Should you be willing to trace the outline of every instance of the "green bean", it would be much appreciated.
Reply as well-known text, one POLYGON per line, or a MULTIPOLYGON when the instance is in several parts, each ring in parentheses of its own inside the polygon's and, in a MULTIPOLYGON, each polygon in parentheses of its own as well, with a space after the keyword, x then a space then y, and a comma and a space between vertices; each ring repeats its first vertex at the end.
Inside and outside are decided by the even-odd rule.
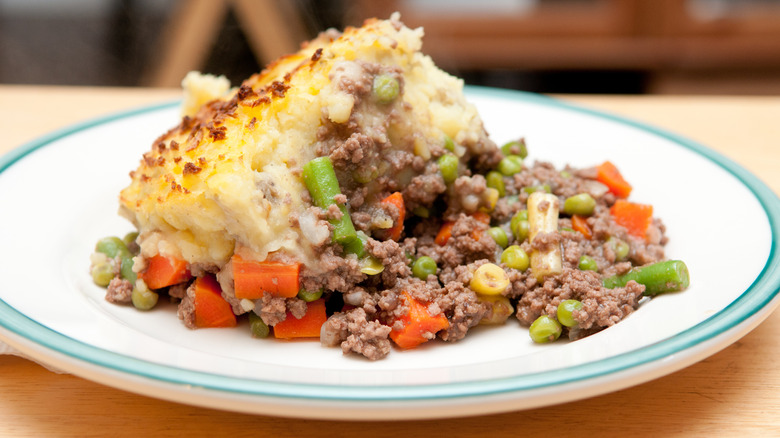
POLYGON ((644 295, 651 296, 669 292, 681 291, 685 289, 689 286, 689 271, 684 262, 677 260, 668 260, 640 267, 635 267, 625 274, 604 278, 603 283, 604 287, 610 289, 618 287, 624 287, 629 281, 633 280, 645 286, 645 290, 644 295))
POLYGON ((583 303, 577 300, 573 299, 568 299, 570 300, 565 300, 560 303, 557 308, 557 318, 560 323, 561 324, 567 327, 574 327, 578 325, 578 323, 574 318, 572 313, 576 310, 581 310, 583 307, 583 303))
POLYGON ((97 264, 92 267, 91 271, 91 275, 94 283, 102 287, 107 287, 110 282, 115 276, 114 266, 111 262, 107 260, 106 262, 102 262, 97 264))
POLYGON ((506 233, 502 228, 498 227, 491 227, 488 231, 488 233, 493 239, 499 247, 504 248, 508 245, 508 237, 506 233))
POLYGON ((458 175, 458 168, 459 162, 458 158, 454 155, 450 154, 445 154, 440 157, 437 161, 438 166, 445 183, 449 183, 454 182, 458 175))
POLYGON ((345 205, 335 203, 334 197, 341 194, 341 192, 330 157, 325 156, 316 158, 305 164, 303 168, 303 176, 304 182, 311 195, 315 205, 324 210, 325 210, 331 205, 336 204, 342 213, 341 219, 331 219, 330 222, 334 227, 333 234, 333 240, 345 247, 355 245, 355 240, 358 240, 357 234, 349 214, 345 205))
POLYGON ((122 240, 114 236, 101 238, 96 244, 95 251, 102 253, 106 255, 110 258, 114 258, 118 255, 129 255, 130 253, 125 244, 122 240))
POLYGON ((533 322, 529 328, 529 334, 532 340, 537 343, 545 343, 554 341, 558 339, 562 332, 562 328, 560 323, 554 319, 546 315, 542 315, 533 322))
POLYGON ((503 179, 503 175, 497 171, 490 171, 486 176, 486 183, 487 187, 493 188, 497 190, 500 197, 504 197, 506 193, 505 184, 503 179))
POLYGON ((248 314, 249 316, 250 328, 252 336, 256 338, 264 338, 268 337, 270 333, 270 329, 268 325, 262 320, 262 318, 253 311, 248 314))
POLYGON ((416 259, 412 267, 412 272, 415 277, 422 280, 427 280, 429 275, 435 275, 438 268, 436 263, 431 257, 423 256, 416 259))
POLYGON ((527 147, 525 143, 524 139, 521 139, 517 141, 511 141, 501 146, 501 150, 504 156, 515 155, 519 156, 524 159, 526 158, 528 154, 527 147))
POLYGON ((550 185, 545 183, 546 184, 541 184, 530 186, 523 187, 523 191, 529 195, 535 192, 541 192, 550 193, 552 192, 551 187, 550 185))
POLYGON ((131 296, 132 303, 134 307, 140 310, 149 310, 153 308, 157 304, 159 297, 157 293, 145 287, 141 288, 135 286, 132 291, 131 296))
POLYGON ((300 289, 297 295, 298 298, 306 302, 312 302, 316 300, 322 298, 323 291, 321 288, 315 291, 308 291, 305 289, 300 289))
POLYGON ((506 176, 510 176, 515 174, 521 171, 523 166, 523 160, 520 156, 516 155, 512 155, 505 157, 499 162, 498 167, 498 171, 502 174, 506 176))
POLYGON ((567 214, 572 215, 588 216, 592 215, 595 209, 596 203, 595 199, 589 193, 581 193, 567 198, 564 202, 562 211, 567 214))
POLYGON ((122 256, 120 268, 120 273, 123 278, 129 281, 134 284, 137 278, 137 274, 133 271, 133 267, 134 263, 132 256, 126 255, 128 256, 122 256))
POLYGON ((373 92, 379 102, 383 104, 386 104, 394 100, 399 95, 400 89, 400 84, 396 78, 388 74, 381 74, 376 76, 375 77, 373 83, 373 92))
POLYGON ((591 271, 598 271, 598 266, 596 261, 591 257, 586 255, 582 255, 579 260, 578 267, 581 270, 586 271, 584 270, 591 271))
POLYGON ((529 267, 530 261, 529 257, 525 251, 518 245, 512 245, 505 249, 501 254, 500 261, 510 268, 525 271, 529 267))
POLYGON ((365 248, 368 238, 368 236, 362 231, 356 231, 356 239, 344 245, 344 250, 349 254, 355 254, 359 259, 364 257, 366 253, 365 248))

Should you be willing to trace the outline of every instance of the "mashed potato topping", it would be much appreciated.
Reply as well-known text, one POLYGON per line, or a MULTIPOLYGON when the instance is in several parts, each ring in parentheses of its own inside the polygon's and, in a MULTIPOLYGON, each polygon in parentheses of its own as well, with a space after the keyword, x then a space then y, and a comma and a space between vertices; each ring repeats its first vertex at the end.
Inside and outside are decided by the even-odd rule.
MULTIPOLYGON (((404 27, 396 17, 390 21, 370 20, 361 28, 349 28, 342 34, 326 32, 297 53, 281 59, 230 92, 224 80, 190 74, 185 80, 184 118, 180 124, 159 138, 132 174, 132 182, 121 194, 121 211, 140 229, 141 254, 147 257, 159 254, 181 257, 189 263, 223 266, 238 247, 260 260, 279 250, 314 268, 318 261, 299 225, 289 219, 303 213, 307 206, 301 195, 306 191, 300 176, 301 167, 334 141, 360 131, 376 144, 377 156, 350 161, 368 171, 364 177, 375 181, 384 175, 403 186, 411 180, 410 171, 396 175, 386 162, 391 149, 430 159, 432 149, 441 148, 445 135, 477 155, 486 143, 484 129, 475 109, 463 99, 461 81, 436 68, 430 58, 420 53, 422 30, 404 27), (377 103, 360 90, 366 78, 370 79, 383 71, 397 75, 402 88, 399 98, 389 104, 377 103)), ((367 189, 366 196, 388 186, 384 180, 367 189)), ((341 181, 350 176, 340 172, 341 181)), ((421 173, 421 165, 411 173, 421 173)))

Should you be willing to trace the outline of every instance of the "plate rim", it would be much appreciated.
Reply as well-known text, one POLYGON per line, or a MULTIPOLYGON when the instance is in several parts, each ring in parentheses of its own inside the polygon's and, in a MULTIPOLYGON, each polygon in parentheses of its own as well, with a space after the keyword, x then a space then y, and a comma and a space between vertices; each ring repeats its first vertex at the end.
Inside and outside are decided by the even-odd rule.
MULTIPOLYGON (((395 386, 385 385, 363 385, 347 386, 248 379, 179 368, 147 361, 123 354, 109 351, 60 334, 18 311, 0 299, 0 328, 36 346, 85 364, 132 378, 141 378, 184 389, 192 386, 222 394, 293 399, 305 401, 356 402, 371 402, 453 400, 526 392, 584 383, 647 365, 677 353, 681 353, 734 332, 764 310, 761 321, 772 311, 770 304, 777 305, 780 288, 780 240, 780 200, 774 192, 754 175, 735 162, 716 151, 689 139, 649 124, 611 113, 582 106, 549 96, 520 91, 466 85, 466 97, 485 97, 550 106, 609 120, 670 141, 717 165, 735 178, 754 195, 766 215, 772 237, 769 255, 760 273, 739 297, 723 309, 705 320, 672 337, 640 349, 577 366, 542 372, 473 381, 395 386)), ((0 157, 0 173, 4 172, 26 156, 63 138, 107 123, 174 107, 181 101, 177 100, 118 112, 71 125, 23 144, 0 157)))

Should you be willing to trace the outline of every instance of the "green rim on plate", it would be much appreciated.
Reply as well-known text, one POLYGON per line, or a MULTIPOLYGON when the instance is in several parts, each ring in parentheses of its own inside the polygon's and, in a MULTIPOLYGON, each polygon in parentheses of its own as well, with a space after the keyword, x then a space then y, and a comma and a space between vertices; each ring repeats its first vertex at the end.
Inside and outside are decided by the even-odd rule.
MULTIPOLYGON (((733 332, 776 299, 780 290, 780 274, 778 250, 780 230, 780 201, 773 191, 748 171, 715 151, 677 135, 629 119, 576 106, 553 98, 523 92, 466 86, 468 96, 518 101, 559 108, 617 122, 670 141, 714 163, 732 175, 753 193, 767 215, 772 238, 769 256, 760 274, 740 296, 725 308, 708 319, 666 340, 633 351, 577 366, 538 373, 475 381, 442 384, 398 386, 344 386, 319 384, 288 383, 232 377, 218 374, 187 370, 153 363, 105 350, 62 335, 31 319, 0 299, 0 326, 9 332, 48 350, 107 371, 175 386, 196 387, 221 393, 255 396, 350 402, 373 401, 405 401, 466 398, 553 388, 563 385, 580 383, 647 365, 733 332)), ((32 152, 70 135, 117 120, 170 108, 178 104, 174 102, 134 110, 100 118, 61 130, 24 145, 0 158, 0 174, 32 152)))

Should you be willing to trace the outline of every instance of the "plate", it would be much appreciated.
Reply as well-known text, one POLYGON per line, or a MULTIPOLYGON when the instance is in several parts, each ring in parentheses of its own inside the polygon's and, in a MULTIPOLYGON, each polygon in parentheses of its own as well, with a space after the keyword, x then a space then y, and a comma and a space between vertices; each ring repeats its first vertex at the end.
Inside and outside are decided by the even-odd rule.
POLYGON ((578 400, 645 382, 688 366, 730 345, 765 319, 779 303, 778 241, 780 203, 774 193, 749 172, 710 149, 662 130, 539 95, 467 86, 467 96, 479 109, 488 130, 497 143, 525 136, 533 159, 585 167, 610 159, 634 185, 633 200, 654 205, 655 213, 666 222, 669 239, 667 256, 684 260, 691 271, 691 287, 685 292, 657 297, 619 324, 581 341, 536 345, 515 321, 500 327, 478 327, 462 341, 450 345, 436 340, 411 351, 393 351, 385 360, 370 362, 309 341, 290 342, 252 339, 247 327, 189 331, 176 318, 174 305, 166 304, 146 313, 104 302, 103 290, 93 285, 87 268, 96 239, 132 230, 130 224, 117 216, 117 192, 129 182, 128 173, 157 136, 178 122, 177 102, 112 115, 57 132, 12 151, 0 161, 0 236, 4 251, 0 256, 0 338, 37 361, 97 382, 154 397, 218 409, 292 417, 332 419, 404 419, 437 418, 503 412, 578 400), (737 230, 738 238, 723 238, 725 230, 737 230), (718 214, 699 219, 718 205, 718 214))

